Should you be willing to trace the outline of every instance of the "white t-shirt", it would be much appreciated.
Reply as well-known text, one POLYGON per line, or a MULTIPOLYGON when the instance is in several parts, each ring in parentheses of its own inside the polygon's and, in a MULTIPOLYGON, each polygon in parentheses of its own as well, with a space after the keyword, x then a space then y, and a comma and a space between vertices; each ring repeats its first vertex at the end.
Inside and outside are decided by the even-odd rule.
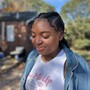
POLYGON ((48 62, 43 62, 42 57, 41 59, 41 55, 39 55, 34 66, 33 67, 27 78, 25 86, 26 90, 64 90, 64 64, 66 60, 66 55, 64 51, 65 50, 61 50, 57 56, 48 62))

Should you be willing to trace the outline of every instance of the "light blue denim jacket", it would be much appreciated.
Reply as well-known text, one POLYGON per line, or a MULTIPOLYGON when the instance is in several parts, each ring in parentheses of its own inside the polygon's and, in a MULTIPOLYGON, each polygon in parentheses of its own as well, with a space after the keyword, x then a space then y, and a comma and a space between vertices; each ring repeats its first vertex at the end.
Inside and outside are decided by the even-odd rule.
MULTIPOLYGON (((63 44, 63 48, 66 54, 67 59, 66 64, 66 72, 65 79, 64 90, 90 90, 90 68, 87 63, 82 57, 77 54, 74 53, 64 45, 63 44)), ((21 79, 20 88, 20 90, 25 90, 25 84, 27 77, 31 70, 36 60, 38 55, 39 55, 37 51, 35 50, 33 50, 29 55, 27 59, 27 60, 24 71, 23 72, 21 79)), ((60 90, 62 89, 57 89, 60 90)))

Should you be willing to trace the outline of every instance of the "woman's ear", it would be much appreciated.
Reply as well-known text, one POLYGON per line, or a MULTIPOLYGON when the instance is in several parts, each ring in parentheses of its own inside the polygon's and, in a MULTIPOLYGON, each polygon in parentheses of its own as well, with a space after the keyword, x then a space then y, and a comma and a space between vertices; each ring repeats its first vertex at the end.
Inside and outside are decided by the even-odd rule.
POLYGON ((64 32, 62 31, 60 31, 59 34, 59 40, 61 41, 62 40, 64 36, 64 32))

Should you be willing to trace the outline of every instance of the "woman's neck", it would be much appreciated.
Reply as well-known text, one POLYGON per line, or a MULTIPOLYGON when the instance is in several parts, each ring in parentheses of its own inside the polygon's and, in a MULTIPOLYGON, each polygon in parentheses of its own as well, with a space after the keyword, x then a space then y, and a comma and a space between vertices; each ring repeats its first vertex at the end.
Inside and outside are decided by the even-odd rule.
POLYGON ((51 60, 55 57, 57 56, 57 55, 61 50, 59 47, 57 50, 51 53, 46 55, 42 55, 42 60, 45 62, 47 62, 51 60))

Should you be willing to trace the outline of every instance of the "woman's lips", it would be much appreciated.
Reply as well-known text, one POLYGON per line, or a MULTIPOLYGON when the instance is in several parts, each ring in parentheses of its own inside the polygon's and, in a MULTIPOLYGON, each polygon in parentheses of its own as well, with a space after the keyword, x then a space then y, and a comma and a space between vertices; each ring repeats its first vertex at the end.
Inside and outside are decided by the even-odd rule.
POLYGON ((36 47, 37 51, 41 52, 42 51, 45 49, 42 47, 36 47))

